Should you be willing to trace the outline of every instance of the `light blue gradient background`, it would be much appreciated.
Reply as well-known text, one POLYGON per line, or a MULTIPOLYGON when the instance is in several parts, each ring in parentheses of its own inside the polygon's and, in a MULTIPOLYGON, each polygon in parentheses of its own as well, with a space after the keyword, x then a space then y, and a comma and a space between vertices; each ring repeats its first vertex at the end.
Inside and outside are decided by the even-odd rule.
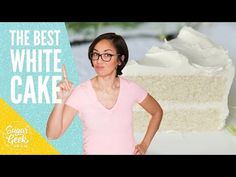
MULTIPOLYGON (((54 105, 52 103, 47 105, 43 96, 43 104, 32 104, 30 98, 28 104, 22 104, 24 103, 16 104, 12 103, 10 95, 11 87, 11 79, 13 75, 19 75, 22 79, 23 82, 21 88, 17 88, 16 93, 24 93, 25 81, 27 75, 31 75, 35 78, 34 82, 35 90, 36 95, 38 86, 37 83, 37 79, 40 74, 43 78, 46 76, 61 75, 61 73, 54 73, 52 72, 46 73, 44 67, 42 73, 37 72, 35 73, 25 73, 26 69, 23 69, 24 72, 20 73, 13 73, 10 55, 10 48, 41 49, 62 49, 62 53, 58 55, 61 59, 60 68, 62 64, 66 65, 69 80, 73 82, 75 86, 79 84, 79 78, 75 63, 74 62, 66 28, 64 23, 35 23, 0 23, 0 91, 0 97, 2 98, 13 108, 38 132, 52 145, 62 154, 82 154, 82 130, 79 118, 77 116, 72 123, 63 136, 56 140, 47 140, 45 132, 46 132, 46 125, 48 117, 52 110, 54 105), (27 46, 11 46, 11 38, 9 30, 31 30, 29 31, 38 30, 60 30, 59 39, 59 46, 53 45, 55 46, 34 46, 33 43, 33 37, 34 36, 30 35, 30 43, 33 45, 27 46)), ((47 85, 48 91, 51 99, 51 76, 47 85)), ((23 67, 26 67, 25 63, 23 67)), ((51 64, 54 62, 50 62, 51 64)))

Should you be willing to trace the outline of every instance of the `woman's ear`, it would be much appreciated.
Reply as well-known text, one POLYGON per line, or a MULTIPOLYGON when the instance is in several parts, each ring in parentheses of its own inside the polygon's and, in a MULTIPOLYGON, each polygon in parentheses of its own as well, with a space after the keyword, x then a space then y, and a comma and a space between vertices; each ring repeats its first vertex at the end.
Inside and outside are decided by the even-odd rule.
POLYGON ((124 62, 125 56, 123 54, 121 57, 122 62, 124 62))
POLYGON ((120 58, 118 65, 120 65, 124 62, 125 56, 123 54, 120 58))

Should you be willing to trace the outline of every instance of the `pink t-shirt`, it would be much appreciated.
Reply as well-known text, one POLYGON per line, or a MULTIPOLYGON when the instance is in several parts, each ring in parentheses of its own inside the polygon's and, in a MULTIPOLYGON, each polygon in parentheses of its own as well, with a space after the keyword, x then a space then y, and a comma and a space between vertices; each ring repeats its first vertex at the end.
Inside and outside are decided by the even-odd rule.
POLYGON ((120 76, 120 89, 118 97, 116 102, 114 106, 110 109, 105 108, 98 100, 95 91, 92 86, 91 80, 82 83, 74 89, 70 97, 67 99, 66 104, 72 107, 78 111, 82 123, 83 131, 83 146, 84 154, 133 154, 135 146, 135 141, 133 133, 132 116, 133 105, 136 103, 140 103, 146 98, 147 92, 141 87, 134 82, 125 79, 120 76))

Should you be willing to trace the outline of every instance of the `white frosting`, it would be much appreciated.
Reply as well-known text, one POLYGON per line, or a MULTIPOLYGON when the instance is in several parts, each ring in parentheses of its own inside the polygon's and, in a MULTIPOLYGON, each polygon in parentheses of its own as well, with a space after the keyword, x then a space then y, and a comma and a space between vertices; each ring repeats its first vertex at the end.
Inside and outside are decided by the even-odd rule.
POLYGON ((220 46, 214 43, 204 35, 196 31, 189 27, 185 27, 181 29, 181 30, 177 38, 170 41, 166 41, 161 47, 153 46, 146 54, 143 59, 137 61, 131 60, 124 69, 124 74, 140 75, 141 74, 145 75, 166 74, 194 74, 198 73, 205 74, 214 74, 222 71, 226 69, 230 69, 233 70, 232 60, 229 56, 227 51, 220 46))

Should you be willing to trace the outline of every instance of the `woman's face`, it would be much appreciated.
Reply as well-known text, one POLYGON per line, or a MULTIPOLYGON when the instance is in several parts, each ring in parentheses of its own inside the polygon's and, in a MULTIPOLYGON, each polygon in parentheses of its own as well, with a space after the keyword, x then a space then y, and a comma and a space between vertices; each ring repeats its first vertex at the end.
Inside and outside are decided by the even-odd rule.
POLYGON ((92 60, 94 68, 98 76, 103 76, 116 75, 116 69, 118 65, 118 58, 116 50, 112 44, 112 42, 108 40, 104 39, 97 43, 94 48, 93 53, 94 56, 92 60), (96 58, 99 57, 98 59, 96 58))

